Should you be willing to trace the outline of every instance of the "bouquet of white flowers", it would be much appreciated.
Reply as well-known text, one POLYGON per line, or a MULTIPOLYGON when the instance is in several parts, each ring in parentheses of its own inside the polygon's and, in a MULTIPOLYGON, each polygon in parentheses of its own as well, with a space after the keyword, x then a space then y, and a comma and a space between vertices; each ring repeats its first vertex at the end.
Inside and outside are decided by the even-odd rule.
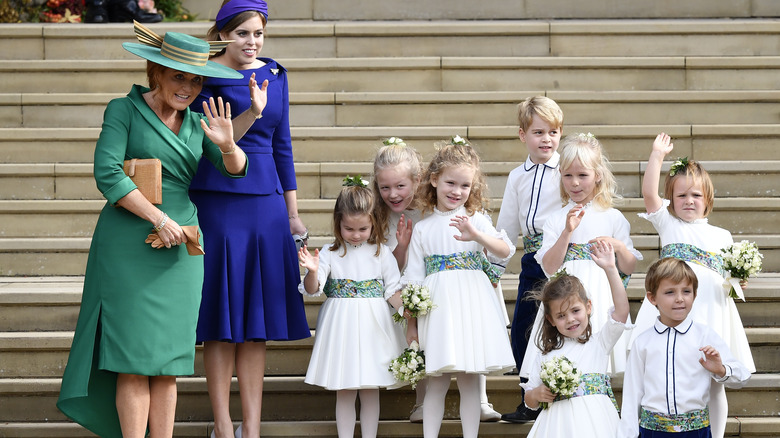
MULTIPOLYGON (((409 311, 414 318, 427 314, 434 306, 428 288, 422 285, 409 284, 402 289, 401 293, 401 297, 403 308, 409 311)), ((395 322, 401 322, 405 321, 404 317, 397 312, 392 315, 395 322)))
MULTIPOLYGON (((747 240, 734 243, 728 247, 721 250, 723 261, 723 267, 729 274, 732 278, 736 278, 740 280, 746 280, 761 271, 763 255, 759 252, 756 244, 747 240)), ((740 298, 732 285, 728 296, 734 298, 740 298)))
MULTIPOLYGON (((569 397, 574 394, 579 384, 581 374, 569 359, 564 356, 558 356, 542 364, 540 376, 543 383, 554 393, 558 396, 565 397, 569 397)), ((548 409, 548 402, 540 402, 541 409, 548 409)))
POLYGON ((398 357, 390 363, 389 370, 397 380, 411 383, 412 389, 416 388, 416 384, 426 376, 425 369, 425 361, 424 352, 419 350, 419 345, 416 341, 412 341, 411 345, 398 357))

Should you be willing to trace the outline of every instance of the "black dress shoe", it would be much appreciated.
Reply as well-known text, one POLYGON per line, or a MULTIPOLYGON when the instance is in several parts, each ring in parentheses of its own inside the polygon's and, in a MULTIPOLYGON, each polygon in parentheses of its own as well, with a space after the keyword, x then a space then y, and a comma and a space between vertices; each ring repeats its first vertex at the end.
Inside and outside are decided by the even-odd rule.
POLYGON ((512 423, 526 423, 535 420, 538 416, 541 410, 532 410, 528 408, 523 404, 519 404, 515 412, 504 414, 500 417, 502 421, 506 421, 512 423))
POLYGON ((134 20, 143 23, 156 23, 162 21, 162 15, 145 11, 138 6, 137 0, 108 0, 108 7, 109 17, 111 22, 131 22, 134 20))

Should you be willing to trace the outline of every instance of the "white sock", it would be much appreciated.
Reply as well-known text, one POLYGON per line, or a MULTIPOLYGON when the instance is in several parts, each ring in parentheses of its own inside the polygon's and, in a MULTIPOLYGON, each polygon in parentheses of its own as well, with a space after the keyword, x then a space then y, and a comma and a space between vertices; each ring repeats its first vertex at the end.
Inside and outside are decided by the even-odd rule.
POLYGON ((427 382, 424 400, 423 421, 423 428, 424 438, 437 438, 439 434, 440 429, 443 418, 445 397, 451 381, 451 374, 444 374, 440 376, 427 377, 427 382))
POLYGON ((479 382, 480 402, 481 404, 485 404, 489 403, 488 398, 486 392, 486 375, 480 374, 479 377, 479 382))
POLYGON ((379 393, 379 389, 364 389, 359 390, 360 404, 360 413, 361 437, 366 438, 376 438, 378 426, 380 410, 379 393))
POLYGON ((462 424, 463 438, 477 438, 480 424, 480 375, 474 374, 458 373, 456 377, 460 395, 460 415, 462 424))
POLYGON ((354 430, 356 422, 356 416, 355 403, 357 395, 357 390, 338 390, 336 396, 336 419, 338 435, 339 438, 352 438, 354 435, 354 430))
POLYGON ((728 414, 728 404, 724 385, 716 382, 712 382, 710 390, 710 399, 708 404, 710 417, 710 424, 712 436, 714 438, 724 438, 726 425, 728 414))

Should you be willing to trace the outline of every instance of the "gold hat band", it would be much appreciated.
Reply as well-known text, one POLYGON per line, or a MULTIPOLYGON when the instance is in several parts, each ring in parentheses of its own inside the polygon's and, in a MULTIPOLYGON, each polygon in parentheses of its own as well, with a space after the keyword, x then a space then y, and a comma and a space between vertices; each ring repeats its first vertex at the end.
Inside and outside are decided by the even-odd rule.
POLYGON ((208 60, 209 54, 208 52, 197 52, 185 50, 171 45, 163 41, 160 53, 167 58, 190 65, 201 66, 205 66, 208 60))

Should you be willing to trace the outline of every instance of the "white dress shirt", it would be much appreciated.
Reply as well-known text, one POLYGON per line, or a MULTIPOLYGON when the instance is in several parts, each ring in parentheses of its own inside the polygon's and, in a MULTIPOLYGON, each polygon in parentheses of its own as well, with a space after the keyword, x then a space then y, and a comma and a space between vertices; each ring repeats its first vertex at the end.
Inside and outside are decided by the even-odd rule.
POLYGON ((749 370, 735 359, 723 340, 710 327, 694 322, 689 315, 684 321, 675 327, 668 327, 657 319, 654 326, 637 337, 630 352, 625 373, 623 388, 622 417, 618 432, 619 438, 634 438, 639 436, 639 419, 641 408, 666 415, 678 415, 705 408, 709 401, 710 386, 716 381, 729 387, 738 388, 743 386, 751 376, 749 370), (726 372, 723 378, 718 378, 705 369, 699 362, 703 355, 699 348, 712 345, 719 352, 726 372))

